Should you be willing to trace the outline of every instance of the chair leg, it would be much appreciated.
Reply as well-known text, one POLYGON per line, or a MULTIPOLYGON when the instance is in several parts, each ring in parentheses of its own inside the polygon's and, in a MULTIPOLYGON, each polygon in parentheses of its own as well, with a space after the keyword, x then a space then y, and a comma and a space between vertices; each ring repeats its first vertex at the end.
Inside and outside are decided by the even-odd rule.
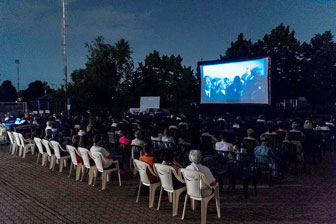
POLYGON ((119 186, 121 186, 121 181, 120 170, 118 168, 118 172, 117 170, 118 174, 119 186))
POLYGON ((171 192, 167 192, 168 196, 169 202, 172 203, 172 193, 171 192))
MULTIPOLYGON (((90 168, 89 171, 89 180, 88 184, 90 185, 93 184, 94 186, 93 181, 94 176, 93 172, 93 168, 90 168)), ((84 173, 83 171, 81 181, 83 180, 84 175, 85 171, 84 173)))
MULTIPOLYGON (((87 168, 83 167, 81 179, 80 181, 82 182, 83 181, 86 169, 87 168)), ((90 174, 91 170, 90 168, 89 173, 89 185, 92 184, 92 179, 91 181, 90 183, 90 178, 92 178, 90 174)))
POLYGON ((178 212, 179 198, 179 197, 181 193, 181 192, 178 191, 176 192, 177 191, 173 192, 173 216, 176 216, 178 212))
POLYGON ((197 209, 197 207, 196 200, 190 199, 191 201, 191 208, 193 211, 197 209))
MULTIPOLYGON (((71 174, 73 166, 75 166, 72 162, 70 165, 69 176, 67 177, 71 177, 71 174)), ((77 172, 75 173, 77 174, 77 172)), ((77 175, 75 176, 77 177, 77 175)))
POLYGON ((206 224, 207 215, 207 211, 209 199, 202 199, 201 204, 201 224, 206 224))
POLYGON ((142 184, 141 181, 140 181, 138 189, 138 192, 136 202, 138 202, 140 194, 141 188, 142 188, 142 184))
POLYGON ((104 172, 100 175, 102 175, 102 190, 105 190, 106 187, 107 177, 108 174, 105 172, 104 172))
POLYGON ((163 190, 163 188, 161 185, 160 193, 159 197, 157 210, 159 210, 160 206, 161 199, 163 190))
POLYGON ((37 155, 38 153, 37 157, 37 161, 36 164, 40 163, 39 162, 39 160, 41 155, 38 151, 37 155))
POLYGON ((218 218, 221 218, 220 205, 220 199, 218 187, 217 187, 215 191, 215 198, 216 204, 217 214, 218 218))
POLYGON ((149 190, 149 208, 152 208, 154 204, 155 190, 157 189, 152 185, 150 185, 149 190))
POLYGON ((188 194, 186 194, 184 203, 183 210, 182 218, 180 219, 184 220, 186 207, 187 202, 188 198, 188 194))
POLYGON ((59 172, 62 172, 63 170, 64 160, 66 159, 61 158, 59 164, 59 172))
POLYGON ((76 180, 77 182, 80 178, 80 176, 82 168, 82 164, 80 163, 78 163, 76 167, 76 180))

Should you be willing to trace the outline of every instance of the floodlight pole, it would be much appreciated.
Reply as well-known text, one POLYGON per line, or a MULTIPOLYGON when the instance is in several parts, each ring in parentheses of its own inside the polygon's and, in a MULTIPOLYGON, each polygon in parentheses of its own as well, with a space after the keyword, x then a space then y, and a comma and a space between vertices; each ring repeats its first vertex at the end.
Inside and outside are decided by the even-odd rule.
POLYGON ((68 97, 67 88, 68 83, 67 82, 67 75, 68 77, 67 70, 67 41, 66 36, 67 32, 67 28, 66 11, 66 0, 62 0, 62 10, 63 14, 62 19, 62 37, 63 55, 63 60, 64 84, 64 89, 67 100, 66 101, 66 112, 68 119, 70 116, 70 98, 68 97))

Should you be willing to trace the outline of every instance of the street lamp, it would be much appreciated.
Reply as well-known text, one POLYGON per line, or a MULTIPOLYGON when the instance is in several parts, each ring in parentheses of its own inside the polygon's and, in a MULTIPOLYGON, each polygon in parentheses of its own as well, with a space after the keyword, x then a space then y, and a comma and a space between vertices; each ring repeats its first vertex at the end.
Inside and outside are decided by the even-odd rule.
POLYGON ((19 90, 20 92, 19 87, 19 68, 20 62, 17 58, 15 61, 15 62, 17 65, 17 91, 19 95, 19 90))

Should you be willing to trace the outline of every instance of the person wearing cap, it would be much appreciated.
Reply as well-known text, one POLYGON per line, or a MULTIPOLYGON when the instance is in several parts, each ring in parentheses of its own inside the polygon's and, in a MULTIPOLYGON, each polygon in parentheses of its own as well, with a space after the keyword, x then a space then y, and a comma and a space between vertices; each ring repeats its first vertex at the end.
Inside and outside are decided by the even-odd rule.
MULTIPOLYGON (((202 159, 202 155, 200 151, 198 150, 191 150, 189 154, 189 159, 191 163, 190 165, 185 168, 187 169, 197 171, 203 174, 204 174, 205 177, 207 181, 210 185, 216 185, 216 180, 208 167, 202 165, 201 163, 202 159)), ((201 185, 202 194, 205 196, 210 195, 212 192, 213 191, 204 184, 202 180, 201 185)))

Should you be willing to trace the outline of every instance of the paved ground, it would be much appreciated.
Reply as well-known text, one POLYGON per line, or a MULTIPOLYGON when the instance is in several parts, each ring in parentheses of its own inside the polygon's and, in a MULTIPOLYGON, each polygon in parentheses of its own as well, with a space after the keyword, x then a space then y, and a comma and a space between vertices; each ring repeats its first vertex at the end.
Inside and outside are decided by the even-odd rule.
MULTIPOLYGON (((172 205, 168 202, 167 195, 164 195, 160 211, 153 208, 148 208, 148 196, 141 196, 139 204, 135 202, 135 192, 138 182, 138 178, 132 178, 122 173, 122 187, 117 186, 117 175, 112 175, 112 181, 108 183, 106 191, 100 191, 102 183, 98 179, 95 187, 87 185, 87 177, 84 182, 75 181, 74 177, 68 178, 68 168, 62 173, 50 170, 36 163, 36 157, 31 155, 24 159, 8 153, 8 146, 0 146, 0 223, 147 223, 200 223, 200 210, 192 211, 188 204, 185 221, 181 220, 183 201, 181 196, 178 217, 172 217, 172 205)), ((297 176, 287 175, 285 180, 281 184, 277 183, 271 188, 259 186, 257 196, 251 195, 248 200, 243 199, 242 191, 238 189, 233 195, 221 195, 221 207, 222 219, 217 219, 214 200, 209 203, 207 223, 334 223, 336 219, 336 153, 328 153, 323 164, 313 165, 308 166, 308 174, 301 173, 297 176)), ((155 207, 157 206, 158 195, 156 196, 155 207)))

